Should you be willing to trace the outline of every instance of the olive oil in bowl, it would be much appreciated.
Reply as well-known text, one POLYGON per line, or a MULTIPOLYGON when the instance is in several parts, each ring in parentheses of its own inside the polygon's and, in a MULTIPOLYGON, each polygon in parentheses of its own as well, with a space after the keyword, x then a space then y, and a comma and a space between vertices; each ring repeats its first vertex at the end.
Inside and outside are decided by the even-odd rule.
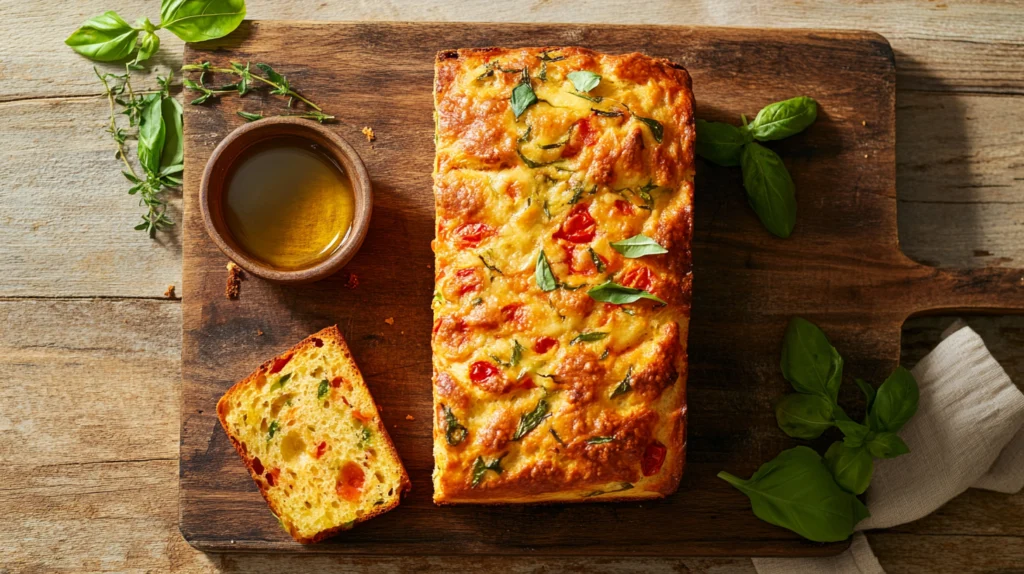
POLYGON ((224 219, 235 242, 249 255, 267 265, 280 270, 297 270, 311 267, 325 260, 341 246, 352 227, 355 199, 351 182, 340 165, 314 142, 297 136, 280 136, 259 141, 244 150, 236 160, 227 178, 223 198, 224 219))

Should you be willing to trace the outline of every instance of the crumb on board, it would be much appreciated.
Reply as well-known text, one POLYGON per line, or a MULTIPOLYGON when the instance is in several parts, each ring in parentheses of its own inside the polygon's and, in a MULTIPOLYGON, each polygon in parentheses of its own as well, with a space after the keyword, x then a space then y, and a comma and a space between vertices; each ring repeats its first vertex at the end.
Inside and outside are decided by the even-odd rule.
POLYGON ((359 284, 359 280, 357 275, 353 273, 349 273, 345 282, 345 286, 350 289, 355 289, 359 284))
POLYGON ((406 420, 411 421, 415 420, 414 416, 410 414, 407 414, 405 418, 406 420))
POLYGON ((866 126, 867 124, 866 120, 862 120, 861 123, 862 126, 866 126))
POLYGON ((366 138, 368 142, 372 142, 376 140, 374 131, 372 128, 367 126, 368 127, 363 127, 361 131, 366 138))
POLYGON ((393 325, 394 323, 395 322, 393 317, 388 317, 383 321, 389 325, 393 325))
POLYGON ((237 266, 234 262, 229 262, 226 267, 228 271, 228 275, 225 290, 225 296, 229 299, 236 299, 239 297, 241 280, 243 276, 241 268, 237 266))
POLYGON ((167 288, 164 294, 164 297, 173 299, 174 297, 175 299, 175 285, 171 284, 167 288))
POLYGON ((264 333, 261 329, 257 329, 256 337, 257 336, 263 336, 264 334, 264 333))

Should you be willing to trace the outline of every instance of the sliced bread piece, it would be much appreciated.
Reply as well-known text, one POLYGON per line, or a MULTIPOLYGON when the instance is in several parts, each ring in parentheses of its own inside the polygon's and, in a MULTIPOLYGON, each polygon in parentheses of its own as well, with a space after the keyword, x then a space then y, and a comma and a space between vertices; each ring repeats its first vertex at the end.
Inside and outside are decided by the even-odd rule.
POLYGON ((339 330, 334 325, 307 338, 283 354, 262 364, 256 371, 227 391, 217 404, 218 418, 273 512, 284 528, 300 543, 314 543, 398 506, 401 493, 411 488, 408 475, 379 416, 378 409, 339 330))

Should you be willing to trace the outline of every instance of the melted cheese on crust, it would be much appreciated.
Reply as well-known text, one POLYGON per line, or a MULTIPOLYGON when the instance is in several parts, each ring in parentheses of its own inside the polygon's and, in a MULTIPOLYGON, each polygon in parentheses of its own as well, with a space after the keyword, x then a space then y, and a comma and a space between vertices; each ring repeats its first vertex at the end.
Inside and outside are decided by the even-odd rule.
POLYGON ((434 499, 436 503, 511 503, 618 500, 662 497, 675 491, 682 475, 685 453, 686 346, 691 296, 691 254, 694 141, 694 102, 688 72, 668 61, 637 54, 610 56, 579 48, 491 49, 439 52, 435 68, 436 153, 434 175, 436 210, 434 326, 432 339, 434 378, 434 499), (586 291, 608 280, 650 292, 668 303, 664 306, 648 300, 622 305, 597 302, 586 291), (609 244, 643 233, 669 250, 667 254, 627 259, 609 244), (510 103, 511 93, 527 76, 538 100, 516 119, 510 103), (534 272, 542 249, 560 288, 545 293, 538 285, 534 272), (601 75, 600 85, 581 97, 567 75, 580 69, 601 75))

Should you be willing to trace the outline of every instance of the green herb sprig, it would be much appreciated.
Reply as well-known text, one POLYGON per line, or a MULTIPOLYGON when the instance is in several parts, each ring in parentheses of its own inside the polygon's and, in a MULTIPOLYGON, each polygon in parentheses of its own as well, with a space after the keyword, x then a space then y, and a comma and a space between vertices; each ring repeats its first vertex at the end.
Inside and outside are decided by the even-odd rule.
POLYGON ((748 201, 763 224, 771 233, 784 238, 789 237, 796 222, 795 186, 781 158, 773 151, 755 142, 779 140, 801 132, 813 123, 817 116, 817 102, 810 97, 803 96, 767 105, 749 124, 743 116, 741 128, 730 124, 700 120, 696 122, 697 133, 696 152, 700 157, 722 166, 741 166, 748 201))
POLYGON ((159 78, 160 90, 136 93, 131 84, 131 67, 126 65, 124 74, 101 73, 94 66, 94 71, 104 88, 104 95, 109 103, 109 117, 107 131, 115 142, 115 155, 124 165, 123 175, 132 184, 127 193, 139 196, 140 205, 146 209, 141 222, 134 228, 146 232, 152 238, 156 232, 174 224, 167 213, 166 190, 181 185, 180 175, 183 170, 182 110, 180 104, 170 96, 171 77, 159 78), (137 141, 137 152, 141 171, 128 160, 127 142, 134 137, 137 141), (128 130, 119 125, 117 119, 120 114, 128 117, 128 130))
POLYGON ((718 475, 749 497, 755 514, 764 521, 792 530, 812 541, 830 542, 847 539, 859 521, 868 516, 867 510, 857 497, 867 489, 872 478, 874 458, 892 458, 910 451, 897 433, 917 411, 919 392, 912 373, 899 366, 877 390, 859 378, 856 383, 866 397, 867 412, 861 424, 850 419, 837 402, 843 371, 843 359, 818 326, 795 316, 788 325, 783 344, 781 370, 796 392, 785 396, 776 404, 776 418, 781 429, 791 437, 810 440, 820 437, 826 430, 836 426, 845 437, 829 447, 823 458, 810 448, 802 446, 785 451, 764 465, 747 481, 724 472, 718 475))

